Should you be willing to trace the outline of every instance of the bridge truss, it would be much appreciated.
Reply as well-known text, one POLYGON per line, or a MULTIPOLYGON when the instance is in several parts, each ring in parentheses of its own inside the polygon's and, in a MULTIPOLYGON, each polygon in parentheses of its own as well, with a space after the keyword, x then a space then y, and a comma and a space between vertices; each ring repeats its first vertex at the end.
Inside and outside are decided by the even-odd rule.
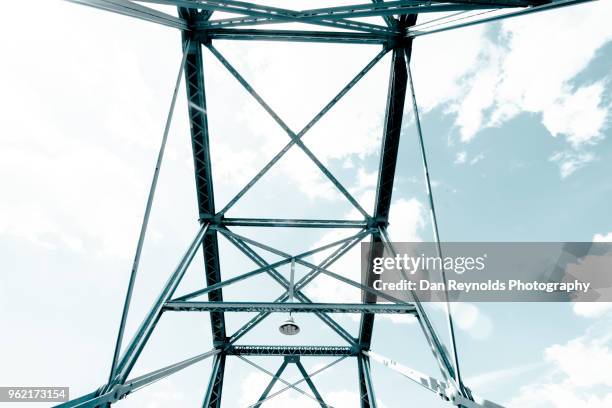
POLYGON ((284 390, 293 389, 313 399, 322 407, 328 407, 310 378, 316 373, 307 373, 300 361, 300 357, 319 356, 337 358, 324 369, 347 357, 357 359, 361 408, 376 407, 370 367, 371 360, 384 364, 455 405, 462 407, 500 407, 494 403, 478 398, 463 383, 456 349, 452 316, 447 302, 446 310, 451 352, 446 350, 417 297, 411 302, 402 301, 372 288, 373 272, 367 273, 365 285, 332 272, 329 267, 366 237, 370 237, 374 250, 394 252, 387 230, 404 108, 407 96, 414 112, 435 236, 440 251, 438 230, 426 156, 410 68, 413 40, 418 37, 459 28, 582 3, 590 0, 374 0, 370 3, 305 10, 294 10, 234 0, 70 0, 74 2, 181 30, 183 54, 159 153, 129 282, 108 382, 93 392, 65 403, 61 407, 106 407, 142 387, 208 358, 213 359, 211 374, 202 407, 215 408, 221 407, 226 358, 239 358, 270 376, 271 381, 253 406, 257 407, 284 390), (304 128, 296 132, 286 124, 213 44, 222 41, 272 41, 375 44, 381 47, 380 52, 325 105, 304 128), (123 347, 124 331, 160 169, 177 96, 183 77, 186 84, 200 228, 133 338, 123 347), (211 53, 287 134, 289 141, 220 211, 215 207, 203 63, 204 48, 211 53), (305 134, 387 54, 391 54, 391 65, 374 212, 369 214, 302 140, 305 134), (224 215, 294 146, 302 150, 363 217, 358 220, 229 218, 224 215), (130 373, 162 315, 169 312, 209 312, 213 343, 210 351, 132 379, 130 373), (400 313, 414 315, 440 369, 441 379, 432 378, 370 351, 375 316, 381 313, 400 313), (346 342, 345 346, 289 346, 277 345, 255 346, 237 344, 238 340, 274 312, 312 313, 346 342), (353 229, 355 233, 349 237, 303 253, 289 254, 232 231, 235 226, 261 227, 353 229), (269 275, 286 293, 270 302, 226 302, 223 298, 223 287, 264 274, 269 275), (363 302, 358 304, 314 303, 302 291, 318 275, 326 275, 361 290, 363 302), (256 264, 258 268, 229 279, 222 279, 219 255, 220 234, 256 264), (178 298, 174 294, 189 265, 201 248, 204 258, 206 287, 178 298), (234 333, 226 333, 225 314, 255 311, 259 313, 234 333), (359 337, 354 337, 330 315, 336 313, 360 313, 359 337), (247 356, 281 356, 284 360, 275 374, 249 360, 247 356), (307 267, 310 271, 296 282, 287 279, 277 269, 283 266, 297 264, 307 267), (280 378, 288 364, 295 364, 304 378, 293 385, 280 378), (335 250, 318 265, 307 261, 308 256, 330 249, 335 250), (256 252, 255 247, 281 257, 281 261, 269 263, 256 252), (163 12, 147 3, 177 7, 176 16, 163 12), (280 30, 265 27, 289 23, 301 28, 280 30), (278 380, 287 386, 274 394, 269 393, 278 380), (380 23, 365 22, 363 17, 379 17, 380 23), (311 393, 297 387, 304 381, 311 393), (192 300, 205 294, 208 301, 192 300))

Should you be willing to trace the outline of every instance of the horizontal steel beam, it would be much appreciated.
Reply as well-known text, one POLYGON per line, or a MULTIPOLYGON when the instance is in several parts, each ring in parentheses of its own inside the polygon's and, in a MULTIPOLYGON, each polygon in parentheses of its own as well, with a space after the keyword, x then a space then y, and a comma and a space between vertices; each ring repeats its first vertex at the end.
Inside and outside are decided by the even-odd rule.
POLYGON ((195 22, 194 28, 204 28, 209 27, 211 23, 215 26, 225 26, 280 23, 301 23, 318 25, 343 29, 370 32, 393 32, 389 27, 358 21, 343 19, 335 16, 321 15, 305 15, 298 11, 247 2, 231 0, 138 0, 144 2, 171 5, 194 9, 225 12, 247 16, 247 18, 239 17, 219 20, 210 22, 206 21, 195 22))
MULTIPOLYGON (((451 25, 433 29, 409 30, 406 36, 395 36, 391 34, 383 34, 336 31, 277 30, 253 29, 221 29, 199 30, 199 36, 204 42, 210 39, 250 41, 248 40, 269 41, 308 42, 341 43, 364 44, 384 44, 394 40, 422 36, 499 20, 569 6, 595 1, 596 0, 554 0, 549 3, 543 3, 532 2, 530 6, 514 12, 510 12, 495 16, 451 25)), ((431 7, 438 7, 444 4, 438 4, 431 7)), ((417 12, 423 12, 422 8, 417 12)), ((453 7, 460 3, 459 1, 453 7)))
POLYGON ((267 17, 257 16, 237 17, 196 23, 193 29, 229 28, 288 23, 299 23, 325 26, 362 32, 387 34, 398 33, 391 28, 384 26, 359 22, 348 19, 340 19, 328 18, 324 19, 312 18, 300 18, 296 20, 296 18, 279 17, 275 15, 274 17, 266 16, 267 17))
POLYGON ((66 0, 73 3, 84 5, 187 31, 194 28, 198 31, 208 33, 207 38, 231 40, 253 40, 345 43, 367 43, 382 44, 395 34, 373 24, 369 32, 355 32, 350 30, 362 30, 368 27, 358 27, 359 23, 349 20, 342 20, 343 17, 350 18, 373 16, 391 16, 399 14, 457 11, 514 7, 524 7, 522 10, 492 17, 429 30, 413 30, 408 32, 408 37, 416 37, 537 12, 594 1, 596 0, 575 0, 529 1, 515 0, 497 1, 493 0, 405 1, 391 1, 298 11, 262 6, 252 3, 232 1, 180 1, 142 0, 150 3, 167 4, 202 9, 226 11, 253 17, 253 24, 261 24, 261 19, 282 23, 289 17, 291 21, 315 24, 332 25, 344 21, 346 27, 337 26, 348 31, 327 32, 292 30, 250 30, 212 29, 205 25, 223 25, 219 21, 199 22, 192 27, 183 19, 142 5, 128 0, 66 0), (330 19, 322 23, 321 19, 330 19))
MULTIPOLYGON (((355 18, 377 16, 385 16, 409 14, 445 12, 454 11, 463 11, 504 7, 517 7, 517 2, 512 3, 500 1, 490 1, 492 2, 473 0, 475 1, 428 1, 401 0, 399 1, 388 1, 377 3, 366 3, 336 7, 332 7, 306 10, 299 12, 299 16, 303 18, 309 18, 316 17, 321 18, 325 17, 342 18, 355 18)), ((529 5, 527 2, 521 2, 523 7, 529 5)))
POLYGON ((359 350, 351 347, 341 346, 318 346, 298 345, 294 346, 276 345, 238 345, 229 347, 225 354, 239 356, 237 355, 270 356, 354 356, 359 355, 359 350))
POLYGON ((390 40, 391 36, 376 34, 366 33, 331 31, 282 30, 250 29, 213 29, 198 31, 199 37, 203 43, 211 39, 219 40, 264 41, 281 41, 339 43, 364 44, 383 44, 390 40))
POLYGON ((343 220, 300 219, 268 219, 246 218, 225 218, 221 220, 221 224, 228 226, 264 227, 281 227, 304 228, 353 228, 362 229, 367 227, 367 222, 363 221, 343 220))
POLYGON ((139 4, 126 0, 66 0, 72 3, 80 4, 107 11, 155 23, 166 26, 183 30, 188 30, 189 28, 185 20, 139 4))
POLYGON ((542 3, 536 0, 529 1, 525 0, 401 0, 372 3, 366 3, 341 6, 302 10, 293 10, 249 2, 232 0, 139 0, 144 2, 171 5, 190 8, 225 12, 248 16, 282 20, 290 20, 295 22, 314 23, 325 23, 349 18, 432 12, 457 11, 505 7, 524 7, 542 3))
POLYGON ((408 37, 415 37, 448 31, 452 30, 501 20, 544 11, 590 2, 597 1, 595 0, 552 0, 551 2, 545 3, 535 6, 512 12, 505 13, 486 18, 479 19, 462 23, 454 24, 441 27, 441 28, 417 30, 408 30, 408 37))
POLYGON ((330 313, 366 313, 399 314, 411 314, 415 312, 415 307, 411 304, 362 304, 358 303, 354 304, 342 303, 287 303, 265 302, 224 302, 168 301, 164 307, 164 311, 212 311, 235 312, 280 312, 303 313, 315 312, 330 313))

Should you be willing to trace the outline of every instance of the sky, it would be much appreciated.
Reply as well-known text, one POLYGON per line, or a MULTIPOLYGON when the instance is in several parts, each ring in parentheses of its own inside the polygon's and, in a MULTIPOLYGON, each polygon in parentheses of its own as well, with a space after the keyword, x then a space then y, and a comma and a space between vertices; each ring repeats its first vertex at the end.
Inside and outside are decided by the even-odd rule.
MULTIPOLYGON (((0 18, 0 247, 0 322, 5 329, 0 336, 0 385, 70 385, 72 397, 92 391, 107 380, 122 305, 149 186, 180 61, 180 34, 176 30, 64 2, 37 0, 24 5, 6 4, 0 18)), ((412 67, 432 179, 442 241, 612 241, 611 184, 612 41, 611 2, 600 2, 418 38, 414 44, 412 67)), ((558 304, 455 304, 454 309, 461 366, 465 383, 479 395, 509 407, 609 407, 612 403, 612 307, 606 303, 558 304)), ((215 45, 295 132, 300 129, 380 50, 377 46, 219 42, 215 45)), ((178 99, 127 328, 129 339, 198 229, 187 106, 183 86, 178 99)), ((205 49, 204 62, 216 204, 219 209, 288 141, 288 137, 205 49)), ((369 212, 373 206, 389 70, 388 54, 304 138, 304 142, 369 212)), ((228 216, 360 219, 356 211, 300 150, 294 148, 229 212, 228 216)), ((389 230, 395 241, 427 241, 433 239, 412 111, 406 104, 389 230)), ((203 313, 168 313, 161 321, 133 372, 135 376, 211 349, 209 318, 203 313)), ((440 377, 422 335, 413 319, 377 318, 372 350, 430 375, 440 377)), ((193 406, 202 402, 211 362, 204 361, 119 401, 118 407, 193 406)), ((449 405, 403 377, 372 362, 374 387, 380 407, 400 407, 407 401, 424 408, 449 405)), ((344 345, 341 339, 311 316, 296 316, 303 330, 296 338, 282 339, 276 329, 285 316, 278 314, 265 321, 242 340, 245 345, 270 343, 344 345)), ((255 402, 270 378, 242 361, 231 357, 227 363, 223 405, 243 408, 255 402)), ((350 358, 313 377, 327 403, 337 408, 357 406, 357 367, 350 358)), ((236 231, 292 254, 347 236, 347 231, 258 231, 236 227, 236 231)), ((223 290, 226 300, 271 301, 283 292, 267 276, 261 276, 223 290)), ((304 292, 319 302, 359 301, 358 291, 320 276, 304 292)), ((220 240, 222 277, 226 279, 255 267, 225 240, 220 240)), ((177 293, 182 294, 204 286, 202 258, 197 255, 177 293)), ((269 401, 268 407, 315 407, 314 401, 290 390, 269 401)), ((330 269, 358 281, 359 251, 348 254, 330 269)), ((427 306, 434 324, 448 348, 442 309, 427 306)), ((325 358, 303 358, 309 373, 332 362, 325 358)), ((358 317, 336 316, 351 333, 358 333, 358 317)), ((228 332, 232 332, 251 316, 228 315, 228 332)), ((281 359, 252 359, 275 372, 281 359)), ((288 381, 300 379, 296 368, 291 366, 284 377, 288 381)))

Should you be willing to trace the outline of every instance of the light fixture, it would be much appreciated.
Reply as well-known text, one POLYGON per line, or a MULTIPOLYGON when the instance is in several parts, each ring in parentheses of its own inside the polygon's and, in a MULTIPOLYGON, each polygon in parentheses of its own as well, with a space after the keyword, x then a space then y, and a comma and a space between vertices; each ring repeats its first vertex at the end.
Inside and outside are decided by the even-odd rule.
MULTIPOLYGON (((297 335, 300 331, 300 327, 295 321, 289 312, 289 317, 279 326, 279 330, 282 334, 287 335, 297 335)), ((294 286, 295 264, 295 258, 292 258, 291 263, 291 269, 290 280, 288 290, 288 302, 292 302, 294 294, 294 286)))
POLYGON ((300 332, 300 328, 299 327, 295 322, 293 318, 290 314, 288 319, 280 325, 279 330, 282 334, 287 335, 295 335, 299 333, 300 332))

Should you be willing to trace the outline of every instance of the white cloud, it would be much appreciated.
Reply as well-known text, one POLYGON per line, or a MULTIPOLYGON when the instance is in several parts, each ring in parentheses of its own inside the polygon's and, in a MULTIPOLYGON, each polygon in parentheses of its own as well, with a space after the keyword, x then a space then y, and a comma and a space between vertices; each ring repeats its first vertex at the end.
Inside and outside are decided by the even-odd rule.
POLYGON ((185 406, 187 403, 185 394, 177 389, 177 387, 168 379, 166 379, 157 385, 154 390, 144 391, 141 393, 147 395, 139 395, 139 405, 148 408, 159 408, 171 406, 185 406))
POLYGON ((576 315, 587 318, 597 318, 602 316, 612 310, 612 302, 577 302, 572 305, 573 311, 576 315))
POLYGON ((452 110, 456 111, 457 115, 455 123, 460 129, 461 141, 466 142, 470 141, 481 128, 486 117, 484 111, 495 103, 496 95, 496 88, 499 81, 500 71, 500 66, 503 55, 503 50, 498 46, 492 43, 488 39, 480 42, 482 47, 475 70, 472 77, 467 82, 475 82, 474 84, 470 84, 466 94, 462 95, 453 105, 452 110))
POLYGON ((612 402, 612 378, 609 374, 609 368, 612 364, 612 336, 609 332, 610 319, 605 319, 592 325, 584 335, 571 340, 564 344, 556 344, 549 347, 544 351, 544 357, 549 369, 548 374, 532 384, 522 387, 518 395, 509 402, 507 406, 524 408, 538 407, 567 408, 608 407, 612 402))
POLYGON ((473 157, 470 161, 470 165, 474 165, 479 162, 483 160, 485 157, 484 153, 479 153, 479 154, 473 157))
MULTIPOLYGON (((605 315, 612 310, 612 302, 577 302, 572 305, 573 311, 576 315, 587 318, 598 318, 605 315)), ((604 234, 596 233, 593 238, 593 242, 612 242, 612 233, 604 234)))
POLYGON ((454 164, 463 164, 467 163, 471 166, 472 166, 479 162, 483 160, 485 156, 482 152, 470 158, 467 152, 463 150, 457 153, 456 152, 454 164))
POLYGON ((293 149, 287 153, 286 160, 282 161, 280 166, 275 168, 273 173, 286 180, 289 179, 291 183, 294 183, 302 193, 310 199, 341 200, 345 199, 332 183, 310 159, 303 152, 293 149))
POLYGON ((443 106, 450 102, 460 100, 465 95, 464 78, 473 71, 479 59, 482 41, 485 30, 485 26, 476 26, 470 28, 432 35, 416 39, 414 43, 413 59, 411 63, 415 86, 415 91, 420 108, 424 113, 439 106, 443 106))
POLYGON ((583 150, 603 138, 610 110, 602 98, 609 79, 577 86, 573 81, 590 63, 602 47, 612 39, 612 27, 604 16, 612 13, 612 2, 594 2, 590 4, 502 21, 497 39, 491 40, 483 27, 463 32, 459 30, 419 39, 415 42, 415 79, 422 91, 417 93, 421 105, 427 110, 440 106, 447 107, 447 111, 456 115, 455 122, 463 142, 468 142, 483 128, 500 126, 524 112, 536 114, 552 136, 564 136, 572 150, 560 162, 561 177, 566 177, 593 159, 593 155, 583 150))
POLYGON ((357 180, 354 187, 351 189, 357 192, 363 192, 366 190, 375 188, 377 184, 378 178, 378 171, 372 172, 368 172, 362 167, 357 170, 357 180))
MULTIPOLYGON (((0 202, 0 235, 26 240, 49 249, 61 248, 124 258, 132 256, 144 205, 144 199, 154 165, 154 155, 160 142, 173 84, 179 62, 178 51, 172 63, 151 67, 141 53, 135 52, 128 40, 119 47, 101 30, 91 30, 91 26, 107 27, 109 20, 120 17, 65 3, 36 2, 36 12, 30 15, 30 23, 39 27, 47 27, 49 16, 54 16, 53 28, 45 31, 46 46, 33 53, 6 35, 0 36, 0 47, 7 56, 2 63, 0 110, 11 113, 3 116, 0 134, 0 183, 3 187, 3 198, 0 202), (147 82, 155 75, 160 83, 147 82), (77 33, 87 32, 86 37, 77 33)), ((156 45, 137 44, 140 50, 154 49, 176 39, 160 28, 147 24, 146 34, 156 45)), ((133 29, 141 23, 123 20, 127 24, 115 24, 113 30, 123 38, 134 37, 133 29)), ((2 25, 9 33, 19 29, 19 22, 11 18, 2 18, 2 25)), ((2 17, 13 15, 9 8, 2 17)), ((169 157, 174 154, 171 146, 167 152, 169 157)), ((28 42, 34 39, 26 36, 23 41, 28 42)))
MULTIPOLYGON (((212 161, 214 165, 214 175, 215 179, 224 184, 237 185, 241 187, 249 181, 260 169, 255 166, 258 162, 257 157, 257 153, 251 149, 237 147, 227 143, 215 143, 211 148, 212 161)), ((189 166, 193 159, 189 158, 189 166)))
MULTIPOLYGON (((331 405, 335 408, 352 408, 360 406, 359 394, 354 391, 343 390, 339 390, 328 393, 325 397, 325 401, 331 405)), ((386 408, 386 406, 381 400, 377 398, 377 406, 382 408, 386 408)))
POLYGON ((590 85, 579 88, 573 93, 569 92, 561 97, 553 104, 543 111, 542 122, 553 136, 565 135, 568 141, 574 148, 578 148, 585 144, 593 144, 603 137, 602 130, 606 122, 609 108, 601 105, 605 84, 601 81, 590 85))
POLYGON ((461 151, 456 154, 456 157, 454 163, 457 164, 463 164, 465 163, 467 158, 467 154, 465 151, 461 151))
POLYGON ((570 341, 564 345, 554 345, 545 350, 545 360, 552 363, 556 366, 567 376, 567 380, 575 387, 583 387, 601 385, 612 387, 612 376, 608 374, 611 366, 612 368, 612 351, 609 346, 611 338, 604 337, 595 339, 579 338, 570 341))
POLYGON ((600 397, 595 395, 579 394, 573 389, 566 384, 548 383, 522 387, 520 395, 513 399, 507 404, 509 407, 524 408, 607 408, 611 406, 612 402, 612 393, 600 397))
POLYGON ((2 185, 15 199, 0 200, 0 234, 21 238, 48 248, 63 246, 81 252, 88 241, 99 254, 126 256, 133 250, 134 237, 129 234, 116 234, 119 229, 131 227, 135 232, 143 206, 121 200, 124 192, 129 192, 129 197, 135 191, 142 196, 143 188, 133 168, 110 151, 102 148, 95 149, 75 138, 69 138, 56 134, 47 133, 47 137, 52 138, 57 146, 65 146, 64 150, 50 154, 35 148, 29 151, 17 146, 7 146, 0 151, 0 173, 4 175, 2 185), (101 217, 100 214, 113 214, 114 222, 109 222, 107 217, 101 217), (19 178, 12 177, 15 173, 19 172, 19 178))
POLYGON ((388 230, 391 239, 398 242, 418 242, 422 241, 421 232, 427 222, 426 216, 427 212, 422 203, 416 199, 412 198, 410 199, 399 199, 393 202, 390 212, 388 230))
POLYGON ((506 20, 502 25, 502 35, 508 40, 507 51, 502 61, 495 106, 491 118, 491 124, 498 125, 525 111, 542 114, 542 122, 553 135, 563 134, 574 147, 600 138, 608 108, 601 106, 602 83, 598 83, 576 88, 570 82, 588 66, 598 50, 612 38, 612 29, 602 16, 612 11, 611 4, 604 2, 598 2, 588 5, 550 12, 545 15, 506 20))
POLYGON ((561 178, 565 179, 579 169, 583 167, 587 164, 595 160, 595 156, 591 153, 582 153, 571 151, 566 151, 562 152, 556 152, 550 157, 549 161, 559 163, 560 173, 561 178))
POLYGON ((599 233, 595 234, 593 238, 593 242, 612 242, 612 232, 609 233, 605 235, 599 233))

